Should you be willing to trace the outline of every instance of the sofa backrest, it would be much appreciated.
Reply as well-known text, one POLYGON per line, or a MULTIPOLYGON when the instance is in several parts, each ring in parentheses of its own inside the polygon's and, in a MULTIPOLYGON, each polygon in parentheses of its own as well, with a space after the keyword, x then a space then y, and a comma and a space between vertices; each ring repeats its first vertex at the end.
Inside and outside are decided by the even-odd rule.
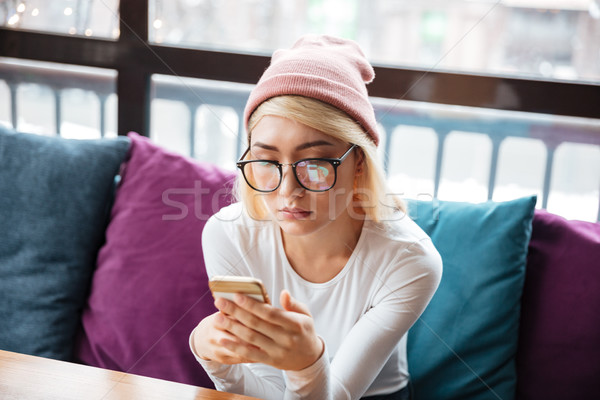
MULTIPOLYGON (((205 220, 230 202, 234 173, 169 152, 133 132, 119 140, 73 141, 0 131, 0 282, 0 322, 0 346, 4 349, 72 361, 75 342, 75 360, 96 366, 212 388, 212 384, 188 349, 188 334, 201 319, 215 311, 208 288, 200 239, 205 220), (121 178, 112 210, 113 178, 121 165, 121 178), (50 318, 41 318, 41 310, 51 310, 50 318)), ((600 224, 570 221, 538 209, 533 213, 534 197, 509 202, 476 204, 436 201, 409 203, 411 216, 429 233, 445 261, 442 282, 429 308, 410 331, 408 343, 409 366, 415 385, 415 399, 445 399, 516 398, 520 400, 577 398, 600 399, 600 300, 600 224)))

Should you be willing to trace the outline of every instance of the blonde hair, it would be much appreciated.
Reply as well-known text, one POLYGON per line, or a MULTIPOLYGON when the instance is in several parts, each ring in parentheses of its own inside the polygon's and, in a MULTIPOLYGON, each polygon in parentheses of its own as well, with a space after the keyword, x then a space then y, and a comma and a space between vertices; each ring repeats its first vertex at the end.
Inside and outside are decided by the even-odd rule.
MULTIPOLYGON (((252 114, 248 123, 248 144, 250 144, 251 133, 262 117, 267 115, 287 118, 301 123, 319 131, 333 138, 357 145, 364 155, 362 174, 357 175, 353 197, 353 202, 366 217, 376 222, 387 221, 396 210, 406 212, 405 203, 398 197, 388 192, 384 172, 377 154, 376 146, 360 125, 349 117, 346 113, 322 101, 307 97, 294 95, 284 95, 271 98, 261 104, 252 114)), ((267 216, 267 212, 259 194, 247 185, 241 174, 236 181, 234 189, 234 194, 244 205, 251 217, 255 219, 263 219, 267 216)))

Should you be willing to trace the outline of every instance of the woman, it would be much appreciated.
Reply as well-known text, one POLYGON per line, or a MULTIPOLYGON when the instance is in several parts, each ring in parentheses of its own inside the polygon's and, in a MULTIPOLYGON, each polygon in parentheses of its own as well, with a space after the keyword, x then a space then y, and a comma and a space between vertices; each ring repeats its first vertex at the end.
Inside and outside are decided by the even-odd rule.
POLYGON ((355 42, 328 36, 304 36, 290 50, 278 50, 247 102, 245 113, 249 147, 237 164, 242 173, 237 185, 240 202, 225 208, 208 220, 202 238, 207 274, 251 276, 261 279, 273 299, 272 306, 238 294, 233 302, 218 297, 214 302, 219 311, 202 320, 190 335, 191 349, 218 389, 268 399, 356 399, 366 396, 389 399, 409 399, 406 353, 406 332, 424 310, 440 282, 442 262, 429 237, 406 216, 403 202, 386 192, 384 176, 376 155, 378 140, 375 117, 365 85, 373 79, 374 71, 355 42))

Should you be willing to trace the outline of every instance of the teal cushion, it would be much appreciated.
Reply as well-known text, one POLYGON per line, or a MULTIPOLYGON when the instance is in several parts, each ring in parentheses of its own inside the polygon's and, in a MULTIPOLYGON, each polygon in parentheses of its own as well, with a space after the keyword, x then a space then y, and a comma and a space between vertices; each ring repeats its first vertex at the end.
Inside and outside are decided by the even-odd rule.
POLYGON ((72 359, 75 333, 80 323, 80 316, 88 294, 97 253, 104 240, 116 175, 129 147, 129 138, 94 140, 73 140, 18 133, 0 127, 0 349, 65 360, 72 359))
POLYGON ((526 261, 536 196, 504 202, 489 202, 477 204, 433 200, 433 202, 409 200, 409 215, 428 233, 443 259, 444 269, 440 286, 422 316, 408 332, 408 365, 414 387, 414 400, 451 400, 514 399, 516 386, 515 358, 517 347, 521 297, 524 281, 526 261))

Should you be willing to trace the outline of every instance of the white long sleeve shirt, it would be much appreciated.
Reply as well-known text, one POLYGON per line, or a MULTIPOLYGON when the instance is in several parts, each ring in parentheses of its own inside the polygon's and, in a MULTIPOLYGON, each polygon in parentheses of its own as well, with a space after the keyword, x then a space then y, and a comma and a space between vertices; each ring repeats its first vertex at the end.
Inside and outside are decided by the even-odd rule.
POLYGON ((195 354, 190 334, 190 347, 218 390, 248 395, 265 399, 357 399, 363 396, 391 393, 403 388, 409 382, 406 351, 406 333, 421 314, 433 295, 441 279, 442 261, 430 238, 405 214, 399 213, 394 221, 381 225, 368 220, 364 222, 361 234, 353 252, 343 269, 330 281, 323 283, 313 283, 305 280, 294 271, 285 254, 280 228, 272 221, 255 221, 247 215, 239 202, 221 210, 208 220, 201 239, 208 276, 221 275, 253 276, 263 281, 274 306, 279 307, 279 295, 282 289, 288 289, 293 297, 308 306, 314 319, 316 331, 325 343, 325 351, 318 361, 301 371, 284 371, 262 364, 247 364, 227 365, 201 359, 195 354))

